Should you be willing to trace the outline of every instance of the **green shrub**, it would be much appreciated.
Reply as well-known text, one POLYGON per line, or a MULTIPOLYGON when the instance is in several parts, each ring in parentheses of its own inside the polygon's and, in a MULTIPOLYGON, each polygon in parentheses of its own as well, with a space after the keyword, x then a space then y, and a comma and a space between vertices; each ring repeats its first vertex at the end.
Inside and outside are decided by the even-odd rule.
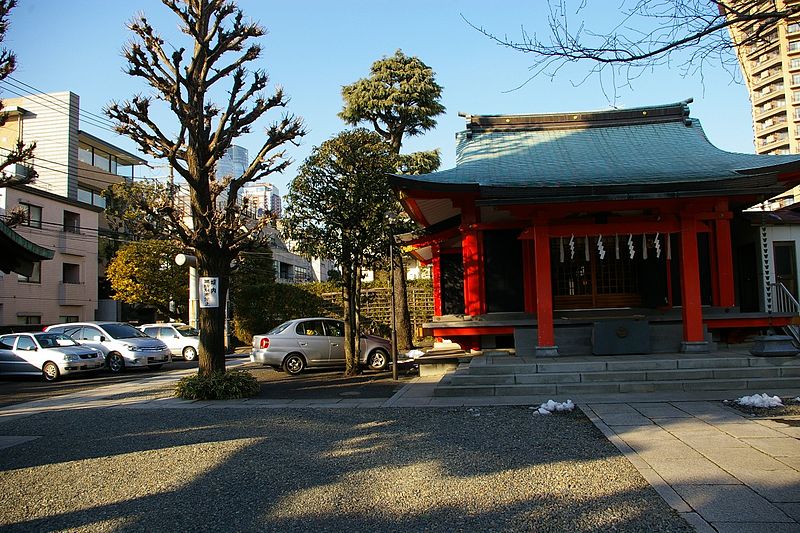
POLYGON ((175 396, 189 400, 219 400, 236 399, 254 396, 260 392, 260 386, 258 380, 247 370, 235 369, 225 372, 217 372, 205 377, 195 374, 180 379, 175 390, 175 396))

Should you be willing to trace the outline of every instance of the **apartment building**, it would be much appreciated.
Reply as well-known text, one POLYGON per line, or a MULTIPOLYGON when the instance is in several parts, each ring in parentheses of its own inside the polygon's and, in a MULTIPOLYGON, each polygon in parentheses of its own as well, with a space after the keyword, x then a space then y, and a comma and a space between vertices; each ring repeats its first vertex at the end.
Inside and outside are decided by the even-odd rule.
POLYGON ((98 297, 98 287, 102 273, 98 252, 100 235, 110 233, 102 213, 105 203, 102 193, 109 185, 133 178, 136 166, 144 164, 145 160, 81 129, 81 113, 79 96, 69 91, 4 99, 4 105, 9 114, 8 120, 0 129, 0 153, 6 152, 20 139, 27 144, 35 141, 37 145, 32 166, 39 175, 30 186, 5 188, 0 195, 0 217, 19 205, 28 213, 25 224, 13 229, 22 237, 37 245, 55 251, 52 259, 39 262, 29 276, 11 273, 0 277, 0 326, 43 324, 69 320, 89 320, 97 318, 114 318, 115 303, 107 300, 105 308, 110 309, 111 316, 97 311, 104 306, 98 297))
MULTIPOLYGON (((734 43, 743 43, 735 49, 751 99, 755 149, 758 154, 779 154, 800 153, 800 18, 793 20, 783 20, 765 29, 762 21, 754 21, 729 28, 734 43)), ((777 0, 762 3, 765 8, 783 10, 789 5, 800 4, 799 0, 777 0)))
POLYGON ((28 186, 18 186, 0 189, 0 215, 18 206, 26 211, 26 220, 14 229, 18 235, 44 248, 54 251, 53 259, 34 262, 29 276, 16 273, 0 274, 0 325, 5 326, 46 324, 67 321, 94 320, 98 298, 98 219, 103 209, 28 186))

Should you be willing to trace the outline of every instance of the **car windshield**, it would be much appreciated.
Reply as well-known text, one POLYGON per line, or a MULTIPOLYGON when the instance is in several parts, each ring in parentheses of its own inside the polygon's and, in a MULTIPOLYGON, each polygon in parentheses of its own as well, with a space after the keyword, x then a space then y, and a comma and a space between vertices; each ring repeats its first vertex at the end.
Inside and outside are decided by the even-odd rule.
POLYGON ((282 332, 288 328, 292 323, 292 321, 288 321, 277 326, 271 330, 267 332, 267 335, 271 334, 273 335, 278 334, 282 332))
POLYGON ((190 337, 199 336, 199 331, 193 327, 187 326, 179 326, 175 328, 179 334, 186 337, 190 337))
POLYGON ((108 335, 115 339, 120 339, 144 337, 149 337, 146 334, 130 325, 121 323, 111 323, 109 324, 103 324, 102 327, 108 335))
POLYGON ((80 345, 70 337, 66 335, 58 333, 41 333, 34 335, 37 341, 42 348, 49 348, 80 345))

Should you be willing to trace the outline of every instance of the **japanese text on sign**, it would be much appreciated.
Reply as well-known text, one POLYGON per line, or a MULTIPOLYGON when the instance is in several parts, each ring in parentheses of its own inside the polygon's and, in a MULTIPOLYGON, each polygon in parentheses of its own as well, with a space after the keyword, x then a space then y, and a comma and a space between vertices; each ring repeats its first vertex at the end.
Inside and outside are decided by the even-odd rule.
POLYGON ((201 308, 214 308, 219 307, 219 278, 215 277, 199 277, 199 304, 201 308))

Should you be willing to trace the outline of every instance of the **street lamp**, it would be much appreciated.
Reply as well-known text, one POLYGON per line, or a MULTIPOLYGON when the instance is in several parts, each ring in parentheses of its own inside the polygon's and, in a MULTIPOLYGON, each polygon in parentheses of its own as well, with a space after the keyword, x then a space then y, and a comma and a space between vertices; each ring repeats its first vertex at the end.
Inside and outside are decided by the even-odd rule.
POLYGON ((391 340, 392 380, 398 381, 397 354, 396 322, 395 305, 395 293, 394 289, 395 273, 393 258, 394 238, 392 224, 397 218, 395 213, 389 212, 386 217, 388 222, 389 238, 390 281, 390 318, 391 340))
POLYGON ((394 381, 398 380, 397 357, 397 342, 396 333, 395 310, 395 302, 394 279, 395 275, 393 261, 393 236, 390 229, 389 256, 390 260, 390 317, 391 339, 392 378, 394 381))

